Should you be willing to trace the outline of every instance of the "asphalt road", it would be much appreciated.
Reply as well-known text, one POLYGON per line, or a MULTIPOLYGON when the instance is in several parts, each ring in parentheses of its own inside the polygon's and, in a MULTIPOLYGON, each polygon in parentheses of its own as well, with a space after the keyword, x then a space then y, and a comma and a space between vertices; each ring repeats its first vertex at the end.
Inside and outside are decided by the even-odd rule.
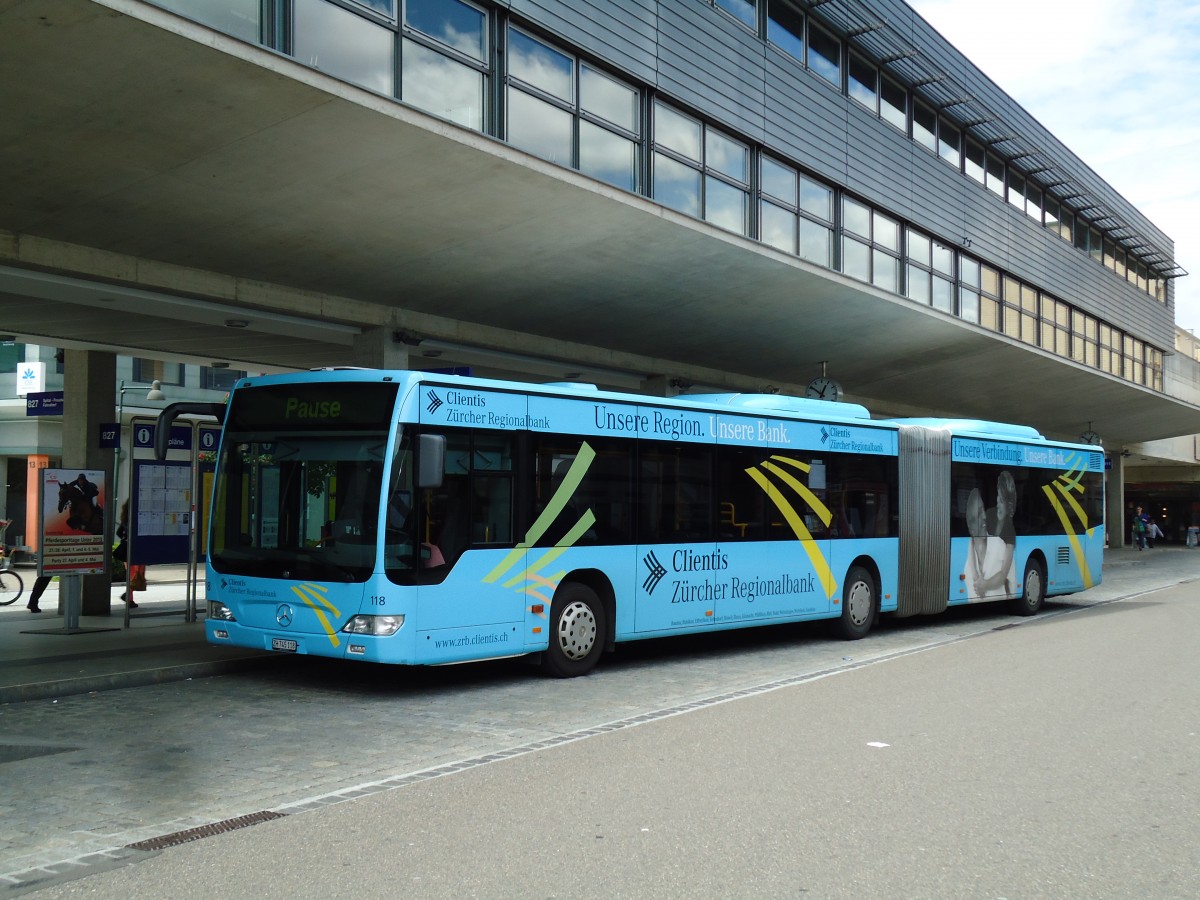
MULTIPOLYGON (((479 757, 453 772, 383 783, 352 802, 309 805, 301 813, 114 863, 114 868, 40 889, 38 897, 625 897, 1200 897, 1200 705, 1200 593, 1194 583, 959 638, 810 672, 808 676, 622 721, 610 729, 564 730, 560 741, 536 738, 508 758, 479 757)), ((475 693, 512 704, 548 683, 515 678, 498 693, 482 682, 423 694, 427 707, 475 693)), ((592 679, 550 683, 567 722, 574 702, 587 703, 592 679)), ((207 789, 221 790, 220 768, 249 765, 244 759, 192 759, 205 769, 207 789)), ((640 672, 651 694, 672 674, 661 662, 640 672)), ((625 684, 631 708, 639 707, 634 678, 625 684)))

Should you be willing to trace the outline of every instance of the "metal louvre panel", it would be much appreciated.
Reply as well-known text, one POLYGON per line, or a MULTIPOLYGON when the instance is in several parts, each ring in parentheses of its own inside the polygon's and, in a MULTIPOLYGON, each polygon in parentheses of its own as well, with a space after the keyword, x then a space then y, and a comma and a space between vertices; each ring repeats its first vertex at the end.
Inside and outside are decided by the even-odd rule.
POLYGON ((900 542, 897 615, 901 617, 942 612, 947 608, 950 583, 950 460, 951 438, 948 432, 916 426, 901 426, 899 433, 900 542))

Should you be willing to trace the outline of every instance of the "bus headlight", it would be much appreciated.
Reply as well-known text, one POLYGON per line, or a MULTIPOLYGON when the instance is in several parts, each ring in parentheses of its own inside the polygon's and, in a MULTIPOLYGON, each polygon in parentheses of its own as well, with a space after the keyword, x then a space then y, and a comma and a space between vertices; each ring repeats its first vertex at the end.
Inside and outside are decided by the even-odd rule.
POLYGON ((355 615, 349 621, 341 631, 351 634, 361 634, 377 636, 390 636, 394 634, 403 626, 405 618, 403 615, 355 615))
POLYGON ((230 608, 220 601, 207 600, 207 617, 209 620, 232 621, 237 621, 230 608))

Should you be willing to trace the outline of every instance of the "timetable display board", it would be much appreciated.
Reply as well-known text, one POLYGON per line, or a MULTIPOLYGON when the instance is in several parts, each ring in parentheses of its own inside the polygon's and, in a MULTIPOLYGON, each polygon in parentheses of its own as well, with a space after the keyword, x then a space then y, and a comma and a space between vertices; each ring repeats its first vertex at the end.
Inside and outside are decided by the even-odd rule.
POLYGON ((189 546, 194 510, 191 462, 187 461, 163 461, 133 460, 131 519, 132 533, 130 563, 144 565, 185 563, 189 561, 189 546))

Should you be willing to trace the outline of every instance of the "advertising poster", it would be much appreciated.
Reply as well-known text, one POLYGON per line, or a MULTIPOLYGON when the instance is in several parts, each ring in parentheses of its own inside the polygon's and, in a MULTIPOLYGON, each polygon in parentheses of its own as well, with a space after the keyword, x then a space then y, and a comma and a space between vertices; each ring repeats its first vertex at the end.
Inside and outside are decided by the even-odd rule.
POLYGON ((98 574, 106 571, 105 521, 106 491, 105 474, 102 470, 42 469, 41 528, 41 545, 39 555, 39 575, 75 575, 98 574))

